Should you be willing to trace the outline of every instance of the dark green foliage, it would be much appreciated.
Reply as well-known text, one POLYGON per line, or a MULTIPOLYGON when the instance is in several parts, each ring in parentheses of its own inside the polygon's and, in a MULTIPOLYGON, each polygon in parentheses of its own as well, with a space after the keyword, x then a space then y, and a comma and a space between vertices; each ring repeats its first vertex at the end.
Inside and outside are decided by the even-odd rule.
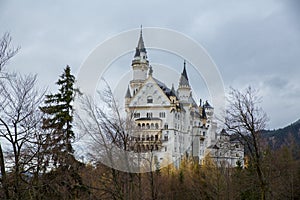
POLYGON ((45 106, 39 108, 47 115, 43 120, 43 126, 42 128, 49 131, 49 133, 45 147, 45 151, 52 154, 52 158, 55 166, 58 162, 58 164, 63 165, 67 165, 72 156, 74 152, 73 148, 71 144, 74 139, 74 133, 72 129, 73 115, 73 108, 72 104, 74 100, 76 93, 80 93, 78 89, 74 88, 75 78, 71 73, 70 67, 68 65, 64 71, 64 72, 56 83, 60 88, 58 93, 54 94, 46 95, 45 106))

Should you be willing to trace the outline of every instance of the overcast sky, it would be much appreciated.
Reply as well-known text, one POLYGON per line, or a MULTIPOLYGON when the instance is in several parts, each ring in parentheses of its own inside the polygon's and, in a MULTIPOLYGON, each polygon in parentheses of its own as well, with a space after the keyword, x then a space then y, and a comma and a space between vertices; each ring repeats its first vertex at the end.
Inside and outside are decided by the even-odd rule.
MULTIPOLYGON (((300 4, 297 0, 283 1, 279 0, 219 1, 214 0, 204 1, 182 1, 178 3, 174 1, 138 1, 134 0, 124 1, 54 1, 34 1, 0 0, 0 33, 9 32, 13 38, 13 44, 21 46, 21 50, 9 64, 9 69, 23 73, 37 73, 41 85, 52 87, 65 66, 69 64, 75 74, 89 54, 96 46, 105 40, 121 32, 137 28, 142 24, 146 27, 158 27, 176 30, 194 39, 204 47, 219 68, 226 90, 231 86, 239 89, 251 85, 259 90, 263 98, 263 106, 270 119, 268 128, 277 128, 285 126, 300 118, 300 4)), ((130 59, 125 67, 130 68, 130 59)), ((157 57, 157 53, 153 53, 153 58, 157 57)), ((146 46, 148 40, 144 37, 146 46)))

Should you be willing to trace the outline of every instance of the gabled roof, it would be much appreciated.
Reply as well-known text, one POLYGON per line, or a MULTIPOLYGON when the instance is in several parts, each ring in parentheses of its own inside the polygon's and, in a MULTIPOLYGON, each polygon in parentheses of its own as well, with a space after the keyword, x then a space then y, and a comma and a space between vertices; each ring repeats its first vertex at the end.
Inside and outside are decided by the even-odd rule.
POLYGON ((164 83, 155 78, 153 78, 154 80, 157 84, 162 90, 166 95, 168 97, 172 96, 176 96, 177 97, 175 93, 174 87, 172 92, 172 89, 168 88, 164 83))
MULTIPOLYGON (((142 96, 148 95, 148 91, 149 89, 148 87, 149 83, 153 84, 156 90, 161 94, 160 96, 164 98, 158 101, 162 101, 166 102, 166 105, 170 105, 171 101, 170 100, 171 89, 168 88, 165 84, 160 81, 156 79, 151 76, 148 76, 148 77, 144 82, 140 89, 137 92, 132 98, 131 101, 130 106, 134 106, 134 105, 141 97, 142 96)), ((141 98, 143 99, 143 102, 139 102, 140 105, 140 103, 144 104, 147 104, 145 98, 141 98)), ((150 92, 149 95, 151 95, 150 92)))

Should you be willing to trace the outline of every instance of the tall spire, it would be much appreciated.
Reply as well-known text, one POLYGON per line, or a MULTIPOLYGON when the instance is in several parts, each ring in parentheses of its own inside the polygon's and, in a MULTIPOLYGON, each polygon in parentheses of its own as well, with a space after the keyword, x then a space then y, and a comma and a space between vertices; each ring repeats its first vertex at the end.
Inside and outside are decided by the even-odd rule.
MULTIPOLYGON (((133 71, 133 79, 130 81, 130 85, 133 92, 133 95, 137 94, 136 93, 141 87, 143 83, 147 78, 147 75, 149 67, 149 62, 147 56, 147 54, 143 39, 143 33, 142 26, 141 26, 139 38, 138 43, 136 47, 136 51, 133 59, 131 64, 133 71)), ((152 72, 150 70, 150 76, 152 72)))
POLYGON ((186 66, 186 62, 184 59, 184 65, 183 72, 181 74, 179 85, 182 86, 189 86, 188 75, 187 77, 186 66))
POLYGON ((136 50, 135 57, 139 57, 142 51, 145 55, 147 53, 146 50, 143 39, 142 30, 142 26, 141 24, 140 35, 137 47, 136 46, 136 50))
POLYGON ((184 59, 184 68, 182 74, 187 81, 188 81, 188 79, 186 69, 186 62, 184 59))

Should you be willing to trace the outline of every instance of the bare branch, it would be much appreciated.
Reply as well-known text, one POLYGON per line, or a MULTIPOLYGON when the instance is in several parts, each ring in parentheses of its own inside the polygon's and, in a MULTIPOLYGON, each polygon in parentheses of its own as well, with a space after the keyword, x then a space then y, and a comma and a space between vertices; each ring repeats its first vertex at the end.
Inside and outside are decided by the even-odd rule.
POLYGON ((9 33, 7 31, 2 37, 0 40, 0 72, 3 72, 3 70, 5 66, 11 58, 15 55, 16 55, 20 48, 21 47, 13 48, 15 47, 11 47, 11 41, 12 39, 9 33))

